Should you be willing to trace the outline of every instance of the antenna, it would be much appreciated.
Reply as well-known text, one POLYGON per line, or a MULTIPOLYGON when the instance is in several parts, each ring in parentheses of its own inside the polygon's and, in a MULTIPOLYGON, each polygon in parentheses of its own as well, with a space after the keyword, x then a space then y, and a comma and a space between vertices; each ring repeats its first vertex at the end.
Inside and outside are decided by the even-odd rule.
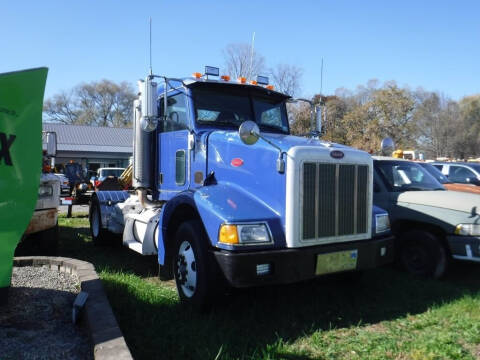
POLYGON ((152 64, 152 20, 150 16, 149 23, 149 51, 150 69, 150 75, 153 75, 152 64))
POLYGON ((248 76, 250 79, 253 78, 252 73, 253 62, 254 46, 255 36, 255 32, 253 32, 252 40, 251 51, 250 61, 249 76, 248 76))
POLYGON ((321 65, 321 86, 320 93, 322 97, 323 95, 323 58, 322 56, 321 65))

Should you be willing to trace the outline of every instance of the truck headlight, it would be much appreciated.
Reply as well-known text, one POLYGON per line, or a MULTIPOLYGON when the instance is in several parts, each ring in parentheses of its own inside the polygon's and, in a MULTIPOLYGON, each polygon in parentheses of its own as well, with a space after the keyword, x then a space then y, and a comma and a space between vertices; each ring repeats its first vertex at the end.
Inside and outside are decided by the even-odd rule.
POLYGON ((266 224, 240 224, 236 225, 228 224, 224 224, 220 227, 219 238, 219 242, 221 243, 233 245, 251 245, 260 244, 271 243, 272 240, 268 229, 266 224))
POLYGON ((53 194, 53 187, 50 185, 41 185, 39 186, 38 195, 40 197, 45 197, 52 196, 53 194))
POLYGON ((376 228, 375 230, 376 234, 377 234, 391 230, 390 229, 390 223, 388 214, 377 214, 375 219, 376 221, 376 228))
POLYGON ((480 236, 480 224, 458 224, 456 227, 454 234, 458 235, 469 236, 480 236))

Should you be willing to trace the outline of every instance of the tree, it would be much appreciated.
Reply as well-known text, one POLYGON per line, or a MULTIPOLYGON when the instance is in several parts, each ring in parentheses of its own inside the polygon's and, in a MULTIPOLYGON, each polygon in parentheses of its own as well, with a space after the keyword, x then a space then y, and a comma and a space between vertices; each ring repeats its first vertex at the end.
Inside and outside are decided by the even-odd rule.
POLYGON ((245 43, 233 43, 227 45, 223 51, 225 61, 225 65, 229 74, 233 79, 237 79, 239 77, 244 77, 248 79, 254 79, 257 75, 261 75, 265 73, 265 61, 263 56, 258 53, 249 45, 245 43))
POLYGON ((475 95, 462 98, 459 103, 460 117, 458 127, 456 128, 455 135, 454 152, 455 156, 464 159, 478 156, 480 144, 480 95, 475 95))
POLYGON ((373 94, 371 102, 367 103, 373 113, 375 126, 381 137, 391 137, 399 148, 403 148, 415 146, 416 132, 416 124, 412 121, 412 117, 414 106, 414 100, 407 90, 398 88, 396 84, 392 83, 388 83, 382 89, 376 90, 373 94))
POLYGON ((79 85, 69 92, 62 92, 47 100, 44 105, 44 112, 47 116, 47 121, 59 122, 69 124, 120 127, 127 127, 131 126, 132 120, 133 102, 136 96, 131 85, 127 82, 117 83, 107 80, 100 80, 102 81, 79 85))
POLYGON ((434 158, 450 156, 453 150, 453 136, 455 127, 458 125, 459 117, 458 107, 457 103, 435 92, 427 92, 420 89, 415 92, 416 104, 413 117, 418 129, 418 140, 417 142, 418 148, 426 154, 428 158, 434 158))
POLYGON ((275 90, 287 94, 291 96, 296 96, 300 92, 300 88, 301 80, 303 74, 303 70, 295 65, 283 64, 278 64, 275 68, 271 68, 269 72, 270 72, 271 79, 270 82, 275 86, 275 90))

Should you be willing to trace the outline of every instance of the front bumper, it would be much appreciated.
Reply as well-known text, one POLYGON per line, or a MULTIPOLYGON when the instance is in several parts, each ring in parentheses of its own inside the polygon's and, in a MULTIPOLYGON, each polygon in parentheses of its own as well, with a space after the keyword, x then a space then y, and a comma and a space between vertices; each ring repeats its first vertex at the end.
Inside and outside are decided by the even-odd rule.
POLYGON ((35 210, 26 230, 25 235, 31 234, 46 230, 55 227, 57 223, 58 212, 57 208, 51 208, 53 209, 35 210))
POLYGON ((480 237, 471 236, 467 236, 449 235, 447 239, 450 249, 451 254, 454 259, 463 260, 469 261, 480 262, 480 237))
POLYGON ((317 277, 316 270, 317 255, 352 250, 357 250, 357 261, 355 271, 376 267, 390 263, 394 258, 394 251, 393 236, 386 236, 369 240, 365 240, 346 243, 329 244, 304 248, 275 249, 260 251, 236 253, 224 250, 214 251, 214 255, 227 281, 234 287, 245 287, 259 285, 285 283, 292 283, 317 277), (257 275, 257 266, 261 264, 270 264, 270 272, 265 275, 257 275))

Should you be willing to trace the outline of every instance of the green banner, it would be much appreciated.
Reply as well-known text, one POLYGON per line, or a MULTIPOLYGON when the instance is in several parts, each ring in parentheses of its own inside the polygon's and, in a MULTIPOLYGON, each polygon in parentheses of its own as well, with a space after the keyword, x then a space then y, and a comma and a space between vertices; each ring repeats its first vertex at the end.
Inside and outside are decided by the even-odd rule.
POLYGON ((31 218, 37 200, 42 161, 42 112, 44 92, 48 68, 38 68, 29 70, 0 74, 0 291, 0 302, 5 302, 7 290, 10 285, 14 251, 31 218))

